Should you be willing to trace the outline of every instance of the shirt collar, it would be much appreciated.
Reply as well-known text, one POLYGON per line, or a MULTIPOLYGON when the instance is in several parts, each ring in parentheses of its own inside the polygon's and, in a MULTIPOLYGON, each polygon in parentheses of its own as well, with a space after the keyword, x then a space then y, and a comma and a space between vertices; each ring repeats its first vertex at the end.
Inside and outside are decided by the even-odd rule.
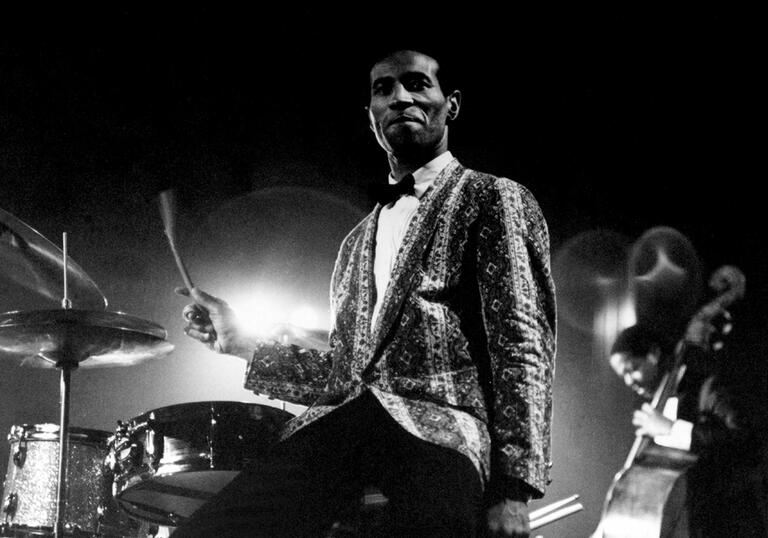
MULTIPOLYGON (((449 150, 441 154, 412 173, 415 182, 414 189, 417 198, 421 198, 434 181, 439 174, 454 158, 449 150)), ((398 183, 390 173, 389 178, 389 184, 394 184, 398 183)))

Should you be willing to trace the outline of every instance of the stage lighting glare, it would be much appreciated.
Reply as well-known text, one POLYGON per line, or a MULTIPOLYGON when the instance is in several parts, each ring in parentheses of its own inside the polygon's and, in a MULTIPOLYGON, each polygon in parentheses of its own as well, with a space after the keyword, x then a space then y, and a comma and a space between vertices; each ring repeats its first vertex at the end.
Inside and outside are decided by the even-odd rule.
POLYGON ((232 300, 230 304, 235 312, 239 323, 246 333, 261 337, 267 337, 271 335, 276 324, 284 323, 287 319, 287 312, 281 305, 285 303, 274 296, 264 293, 257 293, 250 296, 232 300))
POLYGON ((264 292, 258 292, 246 297, 232 300, 230 304, 235 312, 240 325, 246 333, 263 338, 268 338, 288 332, 295 333, 298 328, 301 337, 304 333, 301 329, 309 330, 322 328, 321 317, 318 309, 306 304, 292 309, 283 305, 290 305, 295 302, 273 294, 264 292))
POLYGON ((303 305, 292 312, 288 320, 291 324, 302 328, 309 329, 320 328, 320 317, 316 309, 308 305, 303 305))

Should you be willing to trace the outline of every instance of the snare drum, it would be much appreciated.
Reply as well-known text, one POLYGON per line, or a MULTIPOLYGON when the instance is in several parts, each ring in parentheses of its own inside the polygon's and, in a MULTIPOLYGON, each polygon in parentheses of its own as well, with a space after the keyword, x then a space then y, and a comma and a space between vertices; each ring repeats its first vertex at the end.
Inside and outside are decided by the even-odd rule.
POLYGON ((280 427, 294 415, 280 409, 263 405, 222 401, 178 404, 153 410, 119 425, 115 434, 110 440, 107 462, 114 472, 113 493, 120 506, 133 517, 164 526, 177 526, 185 522, 196 510, 228 484, 246 465, 261 458, 277 440, 280 427))
MULTIPOLYGON (((12 426, 9 436, 10 452, 3 490, 3 536, 52 536, 56 519, 58 484, 59 444, 59 426, 54 424, 12 426)), ((65 509, 63 521, 67 535, 104 536, 147 536, 139 528, 142 524, 121 515, 110 494, 111 477, 105 474, 104 460, 107 450, 108 432, 96 430, 70 427, 68 434, 68 464, 65 509)))

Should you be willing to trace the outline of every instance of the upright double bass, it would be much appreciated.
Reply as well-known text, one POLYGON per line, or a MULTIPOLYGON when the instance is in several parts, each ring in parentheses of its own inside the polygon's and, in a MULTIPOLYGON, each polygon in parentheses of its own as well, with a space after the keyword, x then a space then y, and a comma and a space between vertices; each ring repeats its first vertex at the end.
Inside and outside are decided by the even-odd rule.
MULTIPOLYGON (((607 493, 600 523, 593 538, 675 538, 687 536, 687 515, 685 507, 686 488, 685 473, 697 460, 696 455, 688 451, 661 446, 648 437, 637 436, 622 469, 616 475, 607 493)), ((723 266, 712 274, 709 284, 718 295, 699 309, 690 322, 685 336, 676 346, 673 365, 664 376, 652 399, 651 405, 660 412, 670 397, 675 395, 678 384, 684 375, 686 352, 692 343, 709 342, 712 336, 712 321, 730 305, 743 296, 745 285, 744 275, 737 267, 723 266)))

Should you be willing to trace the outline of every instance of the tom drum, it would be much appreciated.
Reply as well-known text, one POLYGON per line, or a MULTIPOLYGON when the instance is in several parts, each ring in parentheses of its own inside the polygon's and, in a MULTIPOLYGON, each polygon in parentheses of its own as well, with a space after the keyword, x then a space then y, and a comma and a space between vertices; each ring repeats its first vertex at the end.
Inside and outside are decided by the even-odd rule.
POLYGON ((294 415, 280 409, 258 404, 222 401, 210 401, 179 404, 153 410, 119 424, 116 433, 110 440, 107 462, 114 472, 113 493, 120 506, 131 516, 163 526, 177 526, 185 521, 201 506, 225 486, 250 462, 259 460, 277 440, 280 427, 294 415))

